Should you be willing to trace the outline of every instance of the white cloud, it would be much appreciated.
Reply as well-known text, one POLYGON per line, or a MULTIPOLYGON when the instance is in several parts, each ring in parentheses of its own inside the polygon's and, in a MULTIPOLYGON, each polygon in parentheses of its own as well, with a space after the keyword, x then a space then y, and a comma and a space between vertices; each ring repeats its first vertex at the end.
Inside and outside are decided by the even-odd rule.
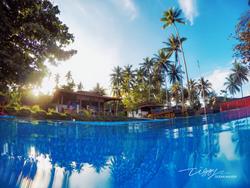
POLYGON ((190 21, 191 25, 193 24, 194 20, 195 17, 198 16, 198 13, 196 0, 178 0, 178 2, 186 18, 190 21))
MULTIPOLYGON (((226 79, 225 79, 231 72, 231 64, 230 62, 230 67, 222 68, 218 68, 214 70, 211 74, 208 74, 205 76, 204 77, 209 80, 212 84, 212 88, 214 89, 217 94, 220 94, 220 90, 225 89, 224 82, 225 84, 226 79)), ((250 82, 243 84, 243 92, 244 96, 249 96, 250 94, 250 82)), ((239 92, 234 96, 237 97, 241 97, 241 92, 239 92)))
POLYGON ((138 15, 138 10, 135 4, 134 0, 112 0, 112 1, 115 5, 119 7, 128 15, 131 20, 134 20, 138 15))
POLYGON ((230 73, 230 69, 224 68, 217 68, 219 69, 215 69, 211 74, 209 74, 206 76, 204 77, 207 79, 212 83, 212 87, 218 95, 220 92, 220 90, 225 89, 224 85, 225 79, 230 73))

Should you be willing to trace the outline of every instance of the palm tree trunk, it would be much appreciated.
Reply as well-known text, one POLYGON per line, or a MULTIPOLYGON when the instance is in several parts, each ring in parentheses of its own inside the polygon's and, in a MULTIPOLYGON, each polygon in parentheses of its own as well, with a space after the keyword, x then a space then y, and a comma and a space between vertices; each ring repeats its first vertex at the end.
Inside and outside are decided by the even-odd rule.
POLYGON ((167 80, 167 75, 166 77, 166 82, 165 80, 166 84, 165 82, 166 86, 166 89, 165 87, 166 91, 166 102, 168 108, 169 106, 169 102, 168 97, 169 99, 168 93, 167 80))
POLYGON ((185 57, 184 52, 181 41, 180 42, 180 38, 178 30, 175 24, 176 23, 173 23, 176 33, 177 37, 179 41, 182 54, 182 56, 184 64, 186 76, 187 81, 188 91, 189 101, 190 99, 190 92, 189 79, 187 67, 186 61, 185 57))
MULTIPOLYGON (((184 91, 183 82, 183 78, 181 78, 181 94, 182 108, 182 113, 184 110, 184 91)), ((178 57, 178 62, 180 65, 180 61, 178 57)), ((177 54, 177 56, 178 56, 178 55, 177 54)))
POLYGON ((182 44, 180 40, 180 38, 178 30, 175 24, 176 23, 173 24, 176 32, 177 37, 179 41, 181 50, 182 52, 182 56, 185 68, 186 76, 188 87, 189 89, 189 79, 187 67, 186 61, 183 49, 182 44))
POLYGON ((243 99, 243 89, 241 84, 240 88, 241 86, 241 91, 242 97, 243 99))
POLYGON ((150 98, 151 92, 151 82, 150 73, 149 75, 149 88, 148 99, 149 103, 151 100, 151 96, 150 98))

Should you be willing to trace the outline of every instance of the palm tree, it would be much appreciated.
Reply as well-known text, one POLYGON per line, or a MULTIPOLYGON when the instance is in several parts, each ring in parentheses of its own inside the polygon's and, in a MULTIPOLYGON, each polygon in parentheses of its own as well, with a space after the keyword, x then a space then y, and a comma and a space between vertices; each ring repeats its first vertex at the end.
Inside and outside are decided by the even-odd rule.
POLYGON ((161 66, 160 67, 156 61, 153 68, 153 69, 151 85, 152 85, 153 93, 152 91, 154 98, 155 99, 160 97, 157 96, 159 96, 161 92, 162 86, 165 81, 164 76, 165 78, 165 71, 161 66))
MULTIPOLYGON (((182 84, 183 75, 182 77, 183 72, 181 68, 181 65, 173 64, 171 64, 169 68, 168 74, 169 80, 170 83, 173 84, 178 84, 176 83, 180 84, 181 82, 182 84)), ((181 97, 182 105, 182 109, 184 109, 184 92, 183 94, 184 90, 183 85, 181 84, 181 93, 182 99, 181 97)))
POLYGON ((132 68, 132 65, 126 65, 123 70, 122 74, 123 80, 122 89, 123 87, 123 92, 128 93, 130 89, 132 89, 134 85, 135 77, 135 72, 132 68))
POLYGON ((179 9, 170 8, 169 10, 165 11, 163 17, 161 19, 162 22, 164 23, 163 28, 164 29, 173 25, 178 39, 179 41, 180 47, 182 54, 184 64, 185 68, 186 77, 188 85, 188 91, 189 89, 189 79, 187 67, 186 61, 183 48, 182 46, 182 42, 177 28, 176 23, 178 23, 185 24, 185 23, 184 19, 180 17, 182 13, 183 12, 179 9))
POLYGON ((167 55, 163 49, 157 51, 159 52, 153 56, 155 56, 154 59, 156 63, 156 65, 159 69, 163 69, 165 72, 165 77, 166 75, 165 82, 166 98, 166 104, 169 105, 169 103, 168 98, 169 100, 168 91, 168 81, 167 77, 169 69, 171 65, 171 61, 169 61, 169 57, 172 55, 167 55))
POLYGON ((147 57, 143 59, 144 61, 144 62, 140 64, 142 69, 143 70, 146 77, 147 77, 148 85, 148 101, 152 100, 151 99, 151 82, 152 82, 151 78, 153 71, 154 64, 154 60, 148 57, 147 57))
POLYGON ((58 89, 59 87, 60 75, 58 73, 55 75, 55 79, 56 87, 54 88, 58 89))
POLYGON ((200 95, 202 95, 200 96, 204 98, 208 96, 212 89, 212 84, 208 81, 210 80, 205 80, 204 77, 201 77, 198 81, 198 89, 200 95))
MULTIPOLYGON (((180 47, 180 43, 178 37, 176 37, 172 34, 168 39, 168 41, 167 42, 163 42, 166 46, 166 47, 162 49, 167 53, 167 57, 168 55, 169 57, 173 55, 174 53, 175 58, 175 62, 180 64, 178 53, 181 52, 180 47)), ((187 38, 182 38, 180 39, 181 43, 185 41, 186 39, 187 38)))
POLYGON ((71 82, 73 78, 72 77, 71 71, 68 71, 65 76, 66 78, 67 83, 70 83, 71 82))
POLYGON ((121 67, 117 66, 118 67, 114 67, 113 72, 111 75, 111 79, 112 91, 112 95, 117 97, 121 97, 122 86, 123 82, 123 71, 121 67))
POLYGON ((188 98, 190 98, 191 106, 193 106, 194 102, 198 100, 198 84, 194 79, 190 79, 189 82, 190 90, 190 94, 189 92, 190 97, 188 98))
POLYGON ((232 75, 234 78, 236 82, 239 86, 241 90, 242 98, 243 96, 243 91, 242 87, 243 83, 248 82, 248 78, 247 77, 249 72, 248 71, 247 67, 246 67, 240 63, 239 63, 235 61, 233 64, 233 68, 231 69, 233 73, 232 74, 232 75))
POLYGON ((84 90, 83 89, 83 85, 81 81, 77 86, 77 90, 80 91, 84 90))
POLYGON ((183 77, 182 78, 183 71, 181 70, 181 66, 176 64, 171 64, 169 68, 168 75, 169 78, 169 82, 172 84, 180 83, 181 82, 183 77))
POLYGON ((177 82, 173 84, 171 88, 171 94, 175 101, 176 105, 177 106, 180 100, 182 92, 181 94, 181 89, 182 91, 180 84, 177 82))
POLYGON ((106 93, 105 89, 101 86, 100 85, 98 82, 95 87, 94 87, 92 91, 96 93, 97 93, 102 96, 105 95, 106 95, 106 93))
POLYGON ((238 85, 237 81, 233 75, 232 74, 227 77, 226 78, 226 82, 224 84, 226 87, 226 91, 227 89, 232 96, 233 96, 238 92, 240 91, 239 84, 238 85))

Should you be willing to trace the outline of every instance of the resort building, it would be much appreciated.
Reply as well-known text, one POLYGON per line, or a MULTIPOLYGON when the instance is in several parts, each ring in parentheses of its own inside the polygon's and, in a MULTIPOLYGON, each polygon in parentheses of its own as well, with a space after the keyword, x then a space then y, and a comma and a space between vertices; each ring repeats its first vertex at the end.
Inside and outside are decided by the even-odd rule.
POLYGON ((82 110, 84 109, 89 110, 94 114, 100 114, 111 113, 113 114, 116 110, 117 109, 105 108, 105 104, 110 101, 116 102, 120 101, 120 98, 105 96, 103 96, 95 92, 85 91, 79 91, 75 92, 64 90, 57 90, 54 94, 53 99, 53 103, 55 106, 57 111, 60 112, 64 112, 66 111, 70 113, 74 112, 79 113, 81 109, 82 110))

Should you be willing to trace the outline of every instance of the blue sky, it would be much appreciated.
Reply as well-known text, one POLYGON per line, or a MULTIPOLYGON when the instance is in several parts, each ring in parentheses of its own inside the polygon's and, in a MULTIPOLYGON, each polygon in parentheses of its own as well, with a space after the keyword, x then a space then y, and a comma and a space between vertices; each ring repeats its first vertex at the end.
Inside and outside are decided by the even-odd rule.
MULTIPOLYGON (((60 16, 61 20, 69 26, 70 30, 75 36, 75 42, 70 46, 79 51, 77 55, 55 67, 49 66, 52 74, 59 73, 63 76, 70 69, 76 82, 82 81, 86 90, 92 89, 97 82, 98 82, 106 88, 110 89, 110 75, 113 67, 118 65, 123 66, 127 64, 131 64, 136 68, 146 56, 152 57, 160 48, 164 47, 162 42, 165 41, 172 31, 171 29, 164 31, 160 19, 164 11, 171 7, 177 7, 183 10, 183 16, 188 20, 188 24, 178 26, 181 36, 186 37, 188 39, 184 44, 184 48, 187 59, 189 74, 191 78, 199 78, 197 63, 198 59, 201 67, 201 74, 211 81, 216 91, 220 90, 224 82, 224 78, 229 72, 233 58, 233 53, 232 49, 235 42, 230 36, 234 31, 235 25, 240 15, 248 9, 247 0, 212 0, 208 1, 200 0, 71 0, 55 0, 53 3, 58 5, 61 12, 60 16)), ((42 87, 44 91, 54 86, 53 79, 46 78, 42 87)), ((249 84, 245 86, 249 95, 250 93, 249 84)))

